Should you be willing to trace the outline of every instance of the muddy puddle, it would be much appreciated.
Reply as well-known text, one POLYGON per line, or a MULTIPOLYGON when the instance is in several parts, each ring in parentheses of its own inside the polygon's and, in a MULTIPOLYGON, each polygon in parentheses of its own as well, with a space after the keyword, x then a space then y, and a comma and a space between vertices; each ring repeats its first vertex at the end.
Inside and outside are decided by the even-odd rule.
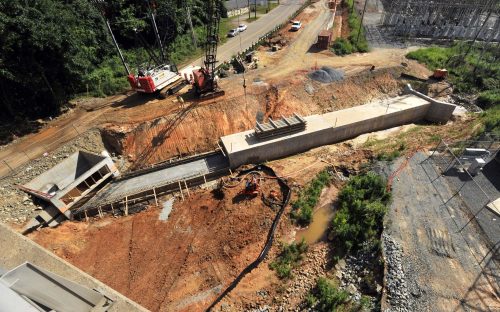
POLYGON ((312 244, 322 240, 326 239, 329 225, 334 213, 332 204, 324 205, 316 210, 313 215, 313 222, 307 228, 297 231, 295 239, 298 242, 304 239, 308 244, 312 244))

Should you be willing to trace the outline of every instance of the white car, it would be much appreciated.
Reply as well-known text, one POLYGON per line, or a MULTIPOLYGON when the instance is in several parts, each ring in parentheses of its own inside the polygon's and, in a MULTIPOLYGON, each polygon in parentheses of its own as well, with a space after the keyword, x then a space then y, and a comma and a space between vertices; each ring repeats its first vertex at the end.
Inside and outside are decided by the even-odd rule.
POLYGON ((233 29, 232 29, 228 32, 227 36, 230 37, 234 37, 239 34, 239 29, 237 28, 233 29))
POLYGON ((238 27, 238 31, 241 32, 245 31, 247 29, 247 25, 244 24, 240 24, 238 27))
POLYGON ((300 21, 293 21, 292 23, 291 30, 296 31, 298 31, 300 29, 302 25, 300 21))

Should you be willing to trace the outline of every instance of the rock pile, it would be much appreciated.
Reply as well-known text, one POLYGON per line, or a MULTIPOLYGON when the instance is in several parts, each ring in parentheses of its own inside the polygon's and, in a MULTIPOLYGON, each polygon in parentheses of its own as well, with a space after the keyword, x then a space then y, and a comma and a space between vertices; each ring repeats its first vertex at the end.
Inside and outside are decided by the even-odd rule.
MULTIPOLYGON (((370 248, 361 248, 361 250, 352 255, 347 256, 344 260, 340 260, 335 267, 336 271, 336 276, 340 281, 340 289, 343 289, 350 293, 353 301, 358 302, 360 301, 362 294, 367 293, 380 295, 383 287, 377 283, 374 278, 374 272, 379 261, 378 256, 376 251, 366 251, 370 248)), ((377 300, 373 297, 373 303, 377 300)))
POLYGON ((324 66, 321 69, 313 71, 312 72, 308 74, 308 77, 316 81, 318 81, 324 83, 330 83, 335 81, 339 81, 344 79, 344 73, 342 70, 338 70, 330 67, 324 66))
POLYGON ((385 261, 387 269, 387 273, 385 277, 388 302, 391 307, 385 311, 405 312, 408 311, 412 311, 411 306, 412 306, 404 271, 402 263, 402 247, 391 237, 385 233, 382 235, 384 249, 385 261))

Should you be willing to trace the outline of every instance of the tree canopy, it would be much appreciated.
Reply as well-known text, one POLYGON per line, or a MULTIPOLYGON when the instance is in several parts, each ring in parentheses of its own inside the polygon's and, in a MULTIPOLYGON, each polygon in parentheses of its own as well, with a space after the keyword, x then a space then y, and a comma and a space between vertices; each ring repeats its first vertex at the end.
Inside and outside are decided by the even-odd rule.
MULTIPOLYGON (((88 0, 11 0, 0 2, 0 108, 0 118, 11 118, 17 116, 36 118, 59 113, 59 108, 73 96, 87 92, 100 95, 111 94, 123 89, 126 85, 125 75, 113 46, 99 10, 88 0)), ((106 13, 118 41, 131 65, 148 60, 142 45, 136 38, 135 29, 152 45, 154 41, 151 23, 147 17, 147 0, 108 0, 106 13)), ((206 20, 203 0, 157 0, 152 2, 156 9, 158 27, 169 51, 174 52, 174 42, 181 36, 185 36, 189 29, 187 14, 189 9, 194 27, 202 28, 206 20)), ((219 6, 224 7, 220 0, 219 6)))

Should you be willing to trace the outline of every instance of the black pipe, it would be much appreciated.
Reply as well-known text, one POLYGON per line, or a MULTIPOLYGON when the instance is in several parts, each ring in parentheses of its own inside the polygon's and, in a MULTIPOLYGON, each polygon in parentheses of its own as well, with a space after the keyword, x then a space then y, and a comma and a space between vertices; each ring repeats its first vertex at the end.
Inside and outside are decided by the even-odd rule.
POLYGON ((277 177, 273 169, 264 165, 258 165, 250 169, 242 171, 238 174, 241 176, 253 171, 263 171, 272 176, 276 177, 281 189, 283 195, 283 199, 280 209, 276 215, 267 236, 265 245, 256 260, 255 260, 242 270, 242 271, 214 301, 207 309, 206 311, 210 311, 227 295, 236 287, 243 278, 260 264, 264 260, 272 246, 275 232, 281 217, 285 209, 289 202, 291 194, 291 190, 284 179, 277 177))

